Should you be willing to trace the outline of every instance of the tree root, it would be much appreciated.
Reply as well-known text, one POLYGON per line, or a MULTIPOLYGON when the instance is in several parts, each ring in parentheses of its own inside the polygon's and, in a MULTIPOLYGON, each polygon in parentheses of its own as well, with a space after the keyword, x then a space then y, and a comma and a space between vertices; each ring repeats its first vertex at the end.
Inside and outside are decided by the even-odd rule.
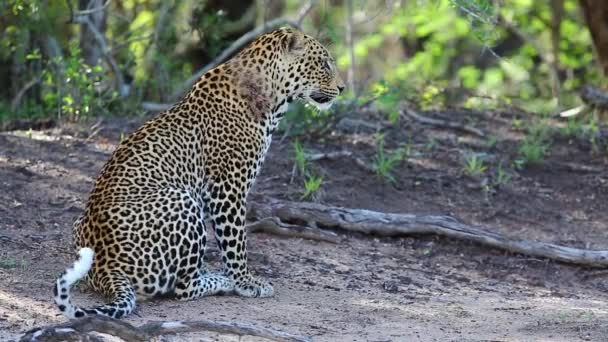
POLYGON ((46 326, 28 331, 19 341, 33 341, 51 342, 60 341, 104 341, 102 334, 110 335, 131 342, 143 342, 150 341, 153 337, 170 334, 207 331, 223 334, 232 334, 242 336, 251 336, 262 337, 274 341, 287 341, 291 342, 310 341, 309 337, 298 336, 267 328, 257 327, 248 323, 232 322, 219 322, 206 320, 188 321, 151 322, 139 327, 135 327, 127 322, 102 316, 92 315, 66 323, 46 326))
POLYGON ((280 226, 298 225, 321 231, 334 230, 341 230, 385 237, 419 234, 431 234, 473 242, 486 246, 537 257, 541 257, 561 262, 594 267, 608 267, 608 250, 589 250, 569 247, 548 243, 525 240, 517 240, 501 235, 486 227, 472 226, 462 223, 450 216, 385 213, 361 209, 352 209, 328 206, 314 203, 302 203, 282 201, 274 199, 266 199, 262 201, 251 201, 248 217, 251 220, 273 217, 280 226))

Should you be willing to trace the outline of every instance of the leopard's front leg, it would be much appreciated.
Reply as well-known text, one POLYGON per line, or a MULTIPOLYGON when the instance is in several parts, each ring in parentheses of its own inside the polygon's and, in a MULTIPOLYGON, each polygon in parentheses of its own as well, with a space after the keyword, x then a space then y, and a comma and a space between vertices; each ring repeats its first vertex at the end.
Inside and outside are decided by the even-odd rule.
POLYGON ((249 271, 247 263, 245 222, 246 212, 246 190, 245 185, 240 186, 228 181, 215 182, 212 187, 210 195, 209 210, 216 237, 221 253, 224 266, 224 272, 235 281, 235 291, 238 295, 248 297, 271 297, 274 292, 272 284, 266 280, 254 277, 249 271))

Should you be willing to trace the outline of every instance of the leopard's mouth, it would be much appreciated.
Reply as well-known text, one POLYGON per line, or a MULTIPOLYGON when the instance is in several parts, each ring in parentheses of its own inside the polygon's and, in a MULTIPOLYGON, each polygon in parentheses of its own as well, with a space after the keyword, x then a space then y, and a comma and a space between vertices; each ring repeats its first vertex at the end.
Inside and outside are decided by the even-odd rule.
POLYGON ((319 104, 325 104, 331 101, 333 98, 326 95, 322 93, 312 93, 310 96, 311 100, 319 104))
POLYGON ((327 94, 320 92, 312 92, 310 95, 306 96, 309 102, 319 109, 321 110, 325 110, 329 109, 332 105, 335 99, 335 96, 331 96, 327 94))

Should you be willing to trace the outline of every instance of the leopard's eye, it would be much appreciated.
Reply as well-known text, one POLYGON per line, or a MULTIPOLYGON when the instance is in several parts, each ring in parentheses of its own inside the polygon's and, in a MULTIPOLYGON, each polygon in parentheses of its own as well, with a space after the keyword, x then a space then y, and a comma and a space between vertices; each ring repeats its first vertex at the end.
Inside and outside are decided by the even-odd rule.
POLYGON ((324 61, 324 67, 327 72, 331 72, 333 70, 333 66, 330 61, 329 59, 328 59, 324 61))

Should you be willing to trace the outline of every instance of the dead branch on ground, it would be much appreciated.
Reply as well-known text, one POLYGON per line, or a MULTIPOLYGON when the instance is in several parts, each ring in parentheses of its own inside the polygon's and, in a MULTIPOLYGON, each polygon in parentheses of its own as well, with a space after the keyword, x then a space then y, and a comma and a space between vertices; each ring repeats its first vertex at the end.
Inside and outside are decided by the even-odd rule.
POLYGON ((604 109, 608 109, 608 93, 602 90, 591 85, 586 85, 581 88, 580 92, 580 96, 584 103, 585 103, 596 108, 604 109))
POLYGON ((275 341, 287 341, 291 342, 310 341, 308 337, 299 336, 267 328, 258 327, 248 323, 213 321, 208 320, 188 321, 152 322, 136 327, 127 322, 102 316, 93 315, 61 324, 51 325, 31 330, 21 337, 20 341, 40 341, 44 342, 67 341, 104 341, 98 333, 107 334, 128 341, 140 342, 150 341, 153 337, 162 335, 193 332, 201 332, 205 331, 214 333, 261 337, 275 341))
POLYGON ((385 213, 361 209, 355 209, 327 206, 321 204, 302 202, 302 203, 282 201, 274 199, 266 199, 261 201, 251 201, 248 216, 249 220, 257 220, 270 217, 276 218, 284 225, 303 225, 310 228, 341 230, 385 237, 425 234, 432 234, 450 238, 474 242, 482 245, 531 256, 541 257, 561 262, 596 267, 608 267, 608 250, 598 251, 574 248, 541 242, 515 239, 502 235, 487 227, 467 225, 450 216, 385 213))
POLYGON ((435 126, 460 130, 480 137, 484 137, 486 136, 484 132, 476 128, 469 125, 463 125, 459 123, 447 121, 446 120, 431 118, 424 116, 412 109, 402 105, 401 114, 409 117, 421 123, 435 126))
POLYGON ((580 106, 564 111, 559 115, 562 117, 570 117, 575 116, 588 111, 596 109, 602 111, 608 110, 608 93, 601 89, 588 84, 580 88, 579 95, 584 104, 580 106))

